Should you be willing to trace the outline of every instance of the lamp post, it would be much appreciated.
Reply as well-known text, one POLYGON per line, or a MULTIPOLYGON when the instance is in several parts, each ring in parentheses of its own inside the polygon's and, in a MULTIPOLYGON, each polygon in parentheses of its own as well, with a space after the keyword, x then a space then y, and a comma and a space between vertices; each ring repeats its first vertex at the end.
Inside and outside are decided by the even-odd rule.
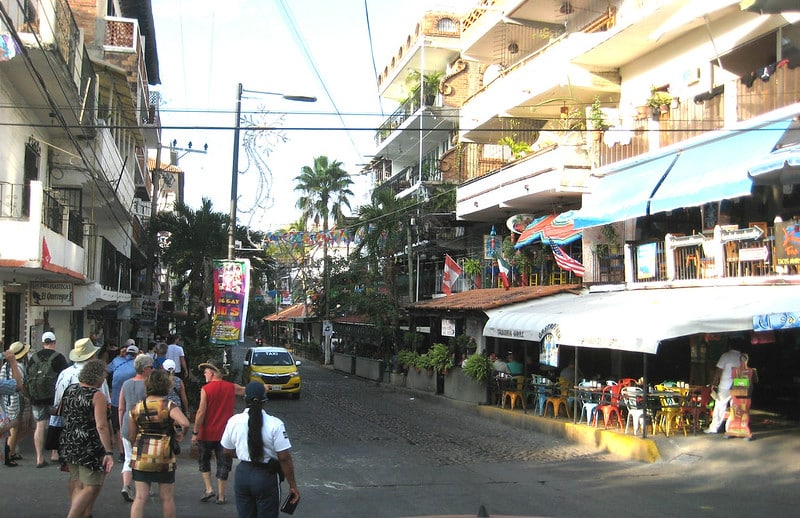
POLYGON ((237 216, 238 180, 239 141, 241 126, 241 105, 243 92, 265 95, 270 95, 279 96, 286 100, 298 102, 316 102, 317 98, 312 96, 290 95, 274 92, 248 90, 244 89, 242 83, 239 83, 237 87, 237 95, 232 162, 230 213, 229 217, 230 221, 228 236, 228 250, 227 259, 230 260, 234 259, 235 244, 234 237, 237 216))

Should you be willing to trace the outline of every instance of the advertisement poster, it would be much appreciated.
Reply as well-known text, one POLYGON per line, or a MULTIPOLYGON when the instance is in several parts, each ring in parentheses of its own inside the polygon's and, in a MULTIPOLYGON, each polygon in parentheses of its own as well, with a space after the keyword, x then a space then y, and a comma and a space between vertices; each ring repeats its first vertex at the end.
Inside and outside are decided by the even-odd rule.
POLYGON ((210 342, 218 346, 233 345, 244 340, 249 289, 250 262, 246 259, 238 259, 234 260, 213 260, 214 302, 210 342))
POLYGON ((800 222, 796 221, 775 222, 775 261, 778 266, 800 265, 800 222))
POLYGON ((637 246, 637 279, 651 279, 655 278, 656 270, 657 243, 648 243, 637 246))

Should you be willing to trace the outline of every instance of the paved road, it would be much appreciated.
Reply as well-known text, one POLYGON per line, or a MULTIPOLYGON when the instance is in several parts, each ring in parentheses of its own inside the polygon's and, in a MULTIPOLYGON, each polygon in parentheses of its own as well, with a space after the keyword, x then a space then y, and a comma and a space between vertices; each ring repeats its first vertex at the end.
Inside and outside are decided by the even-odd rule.
MULTIPOLYGON (((481 503, 493 514, 537 516, 700 516, 794 515, 800 503, 796 485, 800 471, 795 443, 782 444, 766 436, 751 443, 707 437, 670 439, 671 455, 666 462, 650 465, 620 459, 546 435, 518 429, 479 417, 467 407, 432 396, 427 397, 347 376, 311 363, 301 366, 305 389, 299 400, 272 398, 266 409, 285 420, 291 438, 302 500, 295 516, 380 518, 442 514, 476 514, 481 503)), ((66 475, 54 468, 33 469, 28 439, 21 468, 0 468, 0 498, 7 516, 65 516, 67 508, 66 475)), ((202 487, 195 462, 184 456, 180 461, 175 491, 178 516, 236 516, 235 505, 220 506, 198 502, 202 487)), ((93 516, 127 516, 129 506, 120 498, 120 476, 117 469, 107 480, 93 516)), ((161 516, 157 498, 152 498, 146 516, 161 516)))

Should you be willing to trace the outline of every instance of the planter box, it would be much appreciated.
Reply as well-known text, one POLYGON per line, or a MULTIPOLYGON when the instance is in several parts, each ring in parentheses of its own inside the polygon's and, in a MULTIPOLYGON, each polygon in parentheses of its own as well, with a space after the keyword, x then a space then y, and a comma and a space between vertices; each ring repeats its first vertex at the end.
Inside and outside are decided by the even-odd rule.
POLYGON ((379 381, 383 381, 384 364, 383 360, 379 360, 362 357, 355 357, 355 374, 360 377, 372 380, 379 381))
POLYGON ((436 376, 428 373, 424 368, 418 372, 414 368, 410 368, 406 378, 406 387, 412 389, 433 393, 435 393, 436 387, 436 376))
POLYGON ((391 385, 399 387, 406 387, 406 374, 402 373, 389 373, 389 380, 391 385))
POLYGON ((356 367, 356 357, 352 355, 345 354, 339 353, 333 353, 333 363, 334 369, 340 371, 345 372, 349 374, 354 374, 356 367))
POLYGON ((488 396, 487 385, 483 382, 479 382, 469 377, 459 368, 453 368, 448 370, 446 377, 445 375, 444 392, 445 396, 455 400, 478 404, 486 404, 488 401, 488 396))

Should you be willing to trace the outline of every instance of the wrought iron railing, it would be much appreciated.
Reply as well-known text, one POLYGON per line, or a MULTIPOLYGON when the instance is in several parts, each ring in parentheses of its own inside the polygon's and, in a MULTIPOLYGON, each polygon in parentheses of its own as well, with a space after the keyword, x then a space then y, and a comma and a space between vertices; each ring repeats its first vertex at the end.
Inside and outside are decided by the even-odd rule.
POLYGON ((46 227, 59 234, 63 234, 64 207, 55 196, 45 191, 43 194, 43 201, 42 222, 46 227))

